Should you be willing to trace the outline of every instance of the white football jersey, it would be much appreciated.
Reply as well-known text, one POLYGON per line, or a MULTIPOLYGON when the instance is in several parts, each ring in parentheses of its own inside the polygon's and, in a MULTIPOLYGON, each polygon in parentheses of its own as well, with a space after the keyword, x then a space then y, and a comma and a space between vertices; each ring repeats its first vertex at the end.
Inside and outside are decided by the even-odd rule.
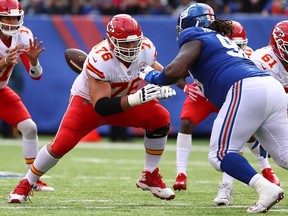
MULTIPOLYGON (((0 40, 0 57, 1 59, 6 57, 8 52, 12 49, 15 48, 16 45, 18 45, 19 49, 27 48, 30 46, 29 41, 30 38, 33 39, 33 35, 30 29, 27 28, 23 26, 21 26, 19 30, 19 34, 15 36, 12 36, 11 46, 9 47, 8 47, 4 44, 2 40, 0 40)), ((8 83, 14 67, 15 66, 11 64, 6 67, 1 71, 0 72, 0 89, 4 88, 8 83)))
POLYGON ((246 46, 245 50, 244 51, 245 54, 250 57, 252 55, 253 51, 254 50, 250 47, 246 46))
POLYGON ((132 62, 128 69, 123 63, 122 64, 119 60, 109 48, 108 40, 104 40, 92 48, 92 49, 88 55, 83 67, 82 71, 75 80, 72 86, 71 90, 71 94, 80 96, 90 101, 88 76, 87 76, 86 72, 96 79, 109 82, 111 84, 112 92, 111 97, 119 97, 130 94, 136 92, 136 91, 141 80, 138 75, 138 72, 142 66, 146 65, 151 66, 155 62, 156 58, 156 49, 152 42, 148 38, 144 38, 143 41, 141 50, 140 50, 138 59, 134 62, 132 62))
POLYGON ((273 76, 276 79, 286 88, 288 87, 288 74, 286 70, 281 62, 275 54, 271 46, 267 46, 262 48, 261 48, 254 51, 250 58, 259 68, 263 69, 273 76))

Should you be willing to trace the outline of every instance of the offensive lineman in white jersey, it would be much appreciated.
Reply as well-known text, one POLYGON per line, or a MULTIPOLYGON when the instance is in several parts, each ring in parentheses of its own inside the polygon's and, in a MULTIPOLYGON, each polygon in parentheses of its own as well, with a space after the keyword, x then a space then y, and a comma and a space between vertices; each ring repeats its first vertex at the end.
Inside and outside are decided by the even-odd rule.
POLYGON ((141 66, 148 65, 160 69, 164 68, 156 60, 156 50, 152 42, 143 36, 140 26, 135 19, 128 15, 124 14, 114 15, 107 25, 106 30, 107 39, 94 46, 87 57, 81 73, 75 80, 71 90, 71 94, 70 103, 55 137, 51 143, 43 147, 39 152, 37 157, 24 179, 20 181, 19 185, 11 192, 8 198, 8 202, 13 203, 22 203, 26 201, 31 189, 31 185, 39 179, 39 177, 56 165, 60 158, 74 148, 81 139, 92 130, 103 125, 111 125, 127 127, 136 127, 145 129, 144 145, 146 150, 146 161, 141 177, 137 180, 136 186, 144 190, 150 190, 156 197, 168 200, 173 199, 175 195, 171 189, 166 187, 159 172, 158 165, 162 154, 166 145, 170 122, 170 114, 155 98, 168 98, 176 94, 172 88, 168 87, 161 87, 154 85, 147 85, 137 91, 140 80, 137 73, 141 66))
MULTIPOLYGON (((39 55, 45 50, 41 48, 42 42, 38 43, 36 38, 34 38, 32 32, 27 28, 21 25, 23 24, 24 12, 20 4, 17 0, 0 0, 0 79, 0 118, 7 123, 21 131, 23 144, 23 154, 26 162, 27 170, 35 159, 38 152, 38 147, 39 145, 37 133, 37 127, 35 123, 32 119, 28 111, 18 95, 10 88, 7 85, 14 67, 18 63, 19 57, 33 80, 39 80, 42 75, 42 68, 38 60, 39 55)), ((44 191, 54 191, 54 188, 50 187, 46 184, 39 180, 33 186, 33 190, 44 191)))
POLYGON ((251 59, 258 67, 263 69, 268 72, 283 85, 286 93, 288 93, 288 35, 288 20, 280 22, 276 24, 271 33, 270 37, 270 41, 268 46, 258 49, 251 55, 251 59))

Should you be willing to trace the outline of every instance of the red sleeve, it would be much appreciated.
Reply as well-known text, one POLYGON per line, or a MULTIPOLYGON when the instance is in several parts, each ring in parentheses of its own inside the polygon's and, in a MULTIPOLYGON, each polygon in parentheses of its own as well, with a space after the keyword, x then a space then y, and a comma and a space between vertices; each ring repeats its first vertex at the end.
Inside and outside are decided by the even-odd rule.
POLYGON ((30 62, 28 57, 24 54, 24 53, 20 55, 21 60, 27 71, 29 74, 30 68, 30 62))

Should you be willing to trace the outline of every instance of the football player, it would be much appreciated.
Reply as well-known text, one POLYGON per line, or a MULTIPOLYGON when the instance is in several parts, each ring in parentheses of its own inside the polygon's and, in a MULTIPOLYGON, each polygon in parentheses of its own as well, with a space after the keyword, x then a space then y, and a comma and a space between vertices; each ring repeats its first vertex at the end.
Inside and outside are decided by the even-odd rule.
MULTIPOLYGON (((28 170, 34 161, 38 152, 39 143, 37 133, 37 127, 25 106, 22 102, 20 97, 10 88, 7 85, 12 72, 15 65, 18 64, 20 58, 28 72, 28 73, 33 80, 39 80, 42 75, 42 68, 38 60, 39 55, 45 50, 41 48, 42 42, 38 42, 38 40, 28 28, 23 25, 24 12, 20 4, 17 0, 0 0, 0 68, 0 118, 5 122, 18 129, 22 133, 23 153, 26 163, 27 168, 28 170)), ((38 179, 33 185, 33 190, 44 191, 54 191, 54 189, 38 179)))
POLYGON ((187 76, 189 70, 197 84, 205 96, 219 111, 213 125, 210 141, 210 150, 208 158, 212 166, 218 171, 225 172, 236 179, 252 187, 259 194, 259 199, 254 206, 247 209, 247 213, 254 213, 267 212, 271 207, 284 198, 284 190, 277 185, 269 181, 257 172, 239 152, 250 137, 254 134, 276 163, 283 168, 288 169, 288 130, 287 107, 287 96, 281 84, 268 73, 258 68, 235 43, 228 39, 226 35, 233 35, 232 21, 224 20, 219 18, 215 20, 212 8, 205 4, 195 4, 191 5, 179 15, 177 27, 179 31, 178 42, 180 49, 176 57, 160 73, 148 66, 140 70, 140 77, 150 83, 160 85, 170 85, 187 76), (207 26, 206 28, 197 26, 207 26))
POLYGON ((162 65, 156 61, 156 49, 152 42, 147 38, 143 36, 140 26, 135 19, 128 15, 124 14, 114 15, 106 27, 106 32, 107 38, 92 48, 85 61, 83 69, 72 85, 71 92, 70 102, 57 133, 52 142, 41 149, 26 176, 10 194, 8 198, 8 203, 22 203, 26 201, 32 186, 40 177, 54 166, 62 157, 76 146, 81 139, 92 130, 103 125, 113 125, 127 127, 136 127, 145 129, 144 144, 146 152, 146 158, 145 165, 140 178, 136 181, 136 186, 144 190, 150 190, 156 197, 168 200, 173 199, 175 195, 173 191, 165 185, 159 172, 158 165, 166 144, 170 123, 170 116, 168 111, 155 98, 168 98, 176 94, 172 88, 168 87, 160 87, 156 85, 147 85, 137 90, 141 80, 138 73, 141 66, 148 65, 159 70, 163 69, 162 65))
POLYGON ((284 20, 276 24, 271 32, 270 37, 269 45, 265 47, 256 50, 250 57, 257 66, 263 69, 271 74, 275 78, 282 83, 286 93, 288 93, 288 20, 284 20))
MULTIPOLYGON (((175 184, 173 186, 174 190, 186 190, 187 184, 187 176, 186 171, 189 157, 192 146, 192 139, 191 135, 195 127, 209 116, 213 112, 218 112, 219 110, 210 102, 208 100, 198 88, 195 83, 185 85, 184 90, 188 95, 183 105, 182 113, 180 117, 182 122, 181 123, 180 132, 178 133, 176 145, 177 146, 176 153, 177 176, 175 184)), ((255 157, 258 161, 259 167, 263 176, 270 181, 280 186, 279 178, 276 176, 269 163, 268 158, 260 155, 260 149, 257 141, 252 137, 247 143, 247 145, 255 157)), ((213 201, 215 205, 227 205, 231 204, 233 188, 233 178, 225 173, 223 173, 222 181, 219 185, 218 193, 216 197, 213 201)), ((253 51, 248 45, 247 47, 248 41, 244 27, 238 21, 232 21, 232 25, 234 29, 233 34, 229 38, 236 43, 238 47, 244 51, 246 55, 251 55, 253 51)), ((239 153, 243 154, 244 150, 244 146, 239 153)))

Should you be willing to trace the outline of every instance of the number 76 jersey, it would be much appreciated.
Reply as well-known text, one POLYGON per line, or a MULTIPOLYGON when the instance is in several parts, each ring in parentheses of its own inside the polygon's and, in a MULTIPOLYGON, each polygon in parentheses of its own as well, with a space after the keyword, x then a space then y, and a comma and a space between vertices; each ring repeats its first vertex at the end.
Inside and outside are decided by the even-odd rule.
POLYGON ((286 93, 288 92, 288 74, 287 70, 283 65, 279 59, 275 54, 271 46, 268 46, 261 48, 254 51, 250 57, 250 58, 257 66, 258 67, 266 71, 281 83, 285 89, 286 93))
POLYGON ((124 95, 128 95, 132 93, 136 92, 141 81, 139 77, 138 72, 142 66, 147 65, 151 66, 155 62, 156 58, 156 49, 152 42, 147 38, 143 38, 142 47, 138 55, 140 55, 136 61, 132 62, 130 66, 126 67, 114 54, 109 48, 108 40, 104 40, 92 48, 92 49, 88 55, 84 64, 83 69, 79 76, 75 80, 71 90, 71 94, 80 96, 90 101, 88 78, 87 73, 88 73, 93 77, 98 80, 110 82, 112 91, 111 97, 120 97, 124 95))

